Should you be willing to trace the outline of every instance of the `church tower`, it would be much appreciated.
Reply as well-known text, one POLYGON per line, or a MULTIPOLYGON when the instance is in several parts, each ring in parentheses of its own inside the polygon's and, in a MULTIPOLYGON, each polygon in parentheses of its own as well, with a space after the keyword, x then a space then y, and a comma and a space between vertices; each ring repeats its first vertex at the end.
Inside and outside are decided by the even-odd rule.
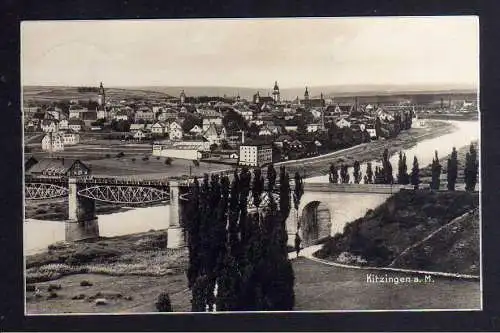
POLYGON ((182 90, 180 94, 180 103, 183 104, 185 103, 185 100, 186 96, 184 90, 182 90))
POLYGON ((309 99, 309 94, 307 86, 306 87, 304 95, 304 98, 307 102, 309 99))
POLYGON ((280 101, 280 93, 279 88, 276 80, 275 83, 273 90, 273 99, 275 103, 279 103, 280 101))
POLYGON ((98 106, 100 107, 104 107, 105 105, 105 93, 104 88, 102 83, 101 81, 100 86, 98 92, 98 106))

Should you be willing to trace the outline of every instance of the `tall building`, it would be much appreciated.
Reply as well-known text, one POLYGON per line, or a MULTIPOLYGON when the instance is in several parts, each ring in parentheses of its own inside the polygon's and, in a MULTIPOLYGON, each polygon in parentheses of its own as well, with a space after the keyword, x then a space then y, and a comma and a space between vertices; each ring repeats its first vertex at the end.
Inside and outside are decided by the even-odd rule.
POLYGON ((262 166, 267 164, 272 163, 272 149, 271 145, 259 144, 241 144, 240 147, 239 165, 256 166, 262 166))
POLYGON ((180 103, 182 104, 186 103, 185 102, 186 95, 183 89, 180 94, 180 103))
POLYGON ((103 107, 105 104, 105 91, 102 83, 101 81, 98 93, 98 105, 99 107, 103 107))
POLYGON ((280 93, 279 88, 276 80, 275 83, 273 90, 273 99, 275 103, 279 103, 280 101, 280 93))

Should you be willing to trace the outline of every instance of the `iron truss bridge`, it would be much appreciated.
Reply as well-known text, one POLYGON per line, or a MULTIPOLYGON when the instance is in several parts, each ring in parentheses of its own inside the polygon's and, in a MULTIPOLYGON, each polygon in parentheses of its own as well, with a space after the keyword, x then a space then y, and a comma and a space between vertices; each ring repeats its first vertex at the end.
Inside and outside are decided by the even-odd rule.
POLYGON ((40 200, 57 198, 67 196, 69 191, 68 192, 68 188, 60 186, 55 184, 47 183, 25 183, 25 200, 40 200))
POLYGON ((76 193, 80 196, 99 201, 111 203, 132 204, 151 203, 165 201, 170 201, 170 196, 168 191, 167 191, 152 187, 142 186, 100 185, 83 188, 76 193))

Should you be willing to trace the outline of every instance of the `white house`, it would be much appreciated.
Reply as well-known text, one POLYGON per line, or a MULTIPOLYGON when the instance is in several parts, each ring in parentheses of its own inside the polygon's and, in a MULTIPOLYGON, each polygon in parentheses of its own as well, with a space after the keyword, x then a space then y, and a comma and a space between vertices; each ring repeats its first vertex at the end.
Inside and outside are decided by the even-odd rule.
POLYGON ((76 119, 70 119, 68 123, 68 128, 73 131, 76 132, 80 132, 83 128, 82 123, 80 120, 76 119))
POLYGON ((205 139, 207 139, 210 144, 210 145, 215 144, 219 145, 222 141, 226 139, 226 131, 224 127, 222 126, 216 126, 213 122, 208 128, 202 135, 205 139))
POLYGON ((351 126, 351 124, 346 118, 342 118, 336 122, 336 126, 340 128, 349 127, 351 126))
POLYGON ((42 150, 55 152, 56 151, 60 151, 64 150, 64 145, 62 135, 58 134, 60 133, 49 132, 43 137, 42 142, 42 150))
POLYGON ((204 132, 205 131, 209 128, 211 124, 213 124, 217 126, 222 126, 222 118, 218 116, 216 117, 209 117, 203 118, 202 128, 204 132))
POLYGON ((145 124, 131 124, 130 126, 130 130, 131 132, 140 130, 144 130, 145 128, 145 124))
POLYGON ((75 145, 79 143, 80 141, 80 135, 77 133, 66 133, 60 132, 64 146, 69 145, 75 145))
POLYGON ((42 119, 41 122, 41 127, 42 131, 47 132, 57 132, 59 128, 59 122, 55 119, 42 119))
POLYGON ((306 130, 307 128, 307 132, 311 133, 316 132, 320 129, 320 124, 308 124, 306 130))
POLYGON ((84 113, 88 112, 88 109, 78 105, 71 105, 69 109, 69 118, 74 118, 79 119, 81 118, 81 114, 84 113))
POLYGON ((133 138, 137 140, 141 140, 147 137, 146 136, 146 135, 144 131, 140 129, 141 130, 134 131, 133 136, 133 138))
POLYGON ((60 120, 61 118, 62 109, 59 109, 61 108, 50 106, 52 107, 47 108, 46 113, 50 114, 53 118, 53 119, 60 120))
POLYGON ((286 127, 285 125, 285 130, 288 132, 292 131, 296 132, 298 127, 297 125, 287 125, 286 127))
POLYGON ((315 119, 319 119, 320 118, 322 113, 321 111, 316 109, 313 109, 310 111, 311 113, 315 119))
POLYGON ((66 119, 62 119, 59 123, 59 129, 62 130, 70 128, 68 126, 68 120, 66 119))
POLYGON ((264 126, 260 128, 259 133, 258 135, 261 136, 271 136, 273 134, 271 130, 268 126, 264 126))
POLYGON ((165 129, 166 125, 162 122, 156 122, 156 123, 152 125, 151 130, 152 133, 157 135, 161 135, 165 134, 165 129))
POLYGON ((175 127, 170 127, 169 134, 169 139, 172 140, 178 140, 182 139, 183 135, 183 132, 181 128, 174 126, 175 127))
POLYGON ((245 119, 245 120, 250 121, 252 120, 254 116, 254 112, 251 110, 244 110, 240 111, 241 116, 245 119))
POLYGON ((375 128, 366 128, 366 130, 372 139, 378 137, 376 136, 376 132, 375 128))
POLYGON ((99 108, 97 111, 97 119, 105 119, 109 118, 109 112, 104 108, 99 108))
POLYGON ((194 125, 193 128, 190 129, 189 132, 194 135, 198 135, 202 133, 203 132, 202 127, 201 129, 198 125, 194 125))

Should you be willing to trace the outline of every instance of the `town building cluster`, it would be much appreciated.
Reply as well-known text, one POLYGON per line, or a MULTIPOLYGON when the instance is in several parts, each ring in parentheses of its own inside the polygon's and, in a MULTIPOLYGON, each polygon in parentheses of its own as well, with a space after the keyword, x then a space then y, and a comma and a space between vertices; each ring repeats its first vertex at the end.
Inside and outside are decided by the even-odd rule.
MULTIPOLYGON (((124 139, 152 143, 152 155, 176 158, 197 159, 209 158, 215 154, 236 160, 245 165, 263 165, 273 160, 273 149, 303 150, 312 145, 314 151, 326 144, 327 136, 323 135, 331 128, 350 129, 354 136, 365 136, 371 139, 377 138, 376 119, 388 123, 393 122, 398 114, 411 114, 411 106, 407 103, 379 105, 359 102, 354 96, 350 102, 336 102, 331 98, 325 98, 322 92, 314 98, 309 88, 305 87, 303 97, 290 100, 282 98, 277 81, 271 91, 264 97, 258 91, 248 100, 241 98, 238 93, 235 97, 190 97, 182 90, 178 97, 142 99, 136 98, 118 100, 107 97, 102 82, 97 90, 97 102, 92 104, 72 99, 66 110, 57 106, 25 106, 23 110, 26 132, 45 132, 42 142, 42 149, 46 151, 61 151, 67 146, 79 144, 81 132, 96 132, 118 134, 124 139)), ((282 159, 290 157, 283 154, 282 159)))

